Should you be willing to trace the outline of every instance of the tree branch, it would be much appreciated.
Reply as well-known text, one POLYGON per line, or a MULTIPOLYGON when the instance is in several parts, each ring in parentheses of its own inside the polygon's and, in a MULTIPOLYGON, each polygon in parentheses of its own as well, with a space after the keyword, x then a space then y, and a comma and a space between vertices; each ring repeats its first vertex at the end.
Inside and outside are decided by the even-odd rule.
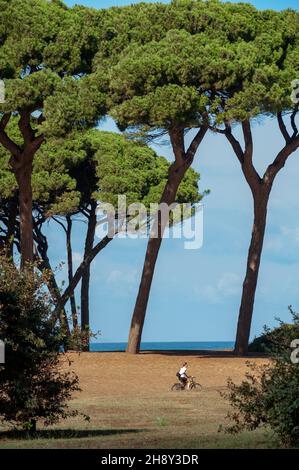
POLYGON ((298 134, 298 129, 296 123, 296 118, 298 110, 298 105, 297 105, 291 116, 291 124, 293 131, 292 139, 294 139, 298 134))
POLYGON ((282 116, 282 112, 278 112, 277 115, 277 119, 279 127, 280 130, 287 144, 289 142, 291 137, 290 136, 288 132, 282 116))
POLYGON ((252 166, 253 150, 253 142, 251 128, 250 122, 251 121, 247 120, 242 122, 242 126, 245 144, 244 160, 244 164, 245 163, 252 166))
POLYGON ((273 163, 268 166, 266 171, 263 177, 263 181, 267 184, 270 185, 273 183, 274 179, 277 174, 284 166, 289 156, 297 150, 299 146, 299 136, 295 137, 297 138, 291 140, 277 155, 273 163))
POLYGON ((8 136, 5 131, 6 127, 9 122, 11 115, 11 113, 6 113, 8 114, 4 114, 1 120, 0 125, 0 142, 10 153, 14 158, 15 159, 19 159, 21 156, 21 148, 11 140, 8 136))
POLYGON ((177 127, 169 130, 169 134, 176 162, 180 165, 181 164, 183 164, 186 157, 185 149, 184 134, 184 129, 181 127, 177 127))
POLYGON ((35 138, 32 144, 32 146, 34 153, 38 151, 42 144, 45 140, 45 138, 44 134, 41 134, 35 138))
POLYGON ((107 235, 98 243, 97 243, 84 259, 79 266, 76 271, 73 277, 71 282, 62 295, 59 303, 56 307, 53 313, 53 321, 56 322, 59 317, 61 309, 63 309, 66 303, 71 295, 74 291, 81 279, 85 271, 99 252, 107 246, 113 239, 107 235))
POLYGON ((64 232, 67 233, 67 229, 64 224, 55 217, 53 215, 52 219, 63 228, 64 232))
POLYGON ((32 128, 30 124, 30 112, 26 110, 27 111, 22 111, 20 114, 20 120, 19 118, 18 126, 23 137, 25 145, 33 141, 35 136, 34 130, 32 128))
POLYGON ((243 165, 244 161, 244 152, 239 141, 233 135, 231 127, 229 123, 225 123, 225 129, 224 133, 227 139, 231 145, 241 165, 243 165))
POLYGON ((259 184, 261 183, 261 179, 253 164, 253 141, 250 120, 242 121, 242 126, 244 138, 245 146, 244 158, 244 162, 242 166, 242 170, 246 180, 248 183, 252 191, 254 192, 259 184))
POLYGON ((196 152, 203 139, 209 128, 209 126, 207 125, 203 125, 199 130, 193 139, 188 149, 186 154, 186 158, 187 160, 191 160, 191 164, 193 160, 196 152))

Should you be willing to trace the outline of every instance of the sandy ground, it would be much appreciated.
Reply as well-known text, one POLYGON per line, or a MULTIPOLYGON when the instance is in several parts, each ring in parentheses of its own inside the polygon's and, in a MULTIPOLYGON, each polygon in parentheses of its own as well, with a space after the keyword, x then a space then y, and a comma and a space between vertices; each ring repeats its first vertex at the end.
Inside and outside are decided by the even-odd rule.
MULTIPOLYGON (((95 448, 100 449, 127 448, 165 448, 172 449, 195 448, 254 448, 275 447, 275 443, 267 431, 256 431, 252 433, 244 433, 234 437, 218 432, 219 426, 227 424, 226 417, 229 406, 219 392, 225 390, 228 377, 239 383, 244 377, 247 359, 237 358, 226 352, 215 354, 211 353, 151 352, 134 356, 121 353, 68 353, 67 357, 72 361, 70 369, 65 362, 64 367, 77 373, 79 377, 82 392, 77 394, 71 402, 71 406, 91 417, 88 423, 80 416, 62 421, 48 430, 39 425, 39 436, 34 439, 15 438, 0 425, 0 448, 95 448), (189 374, 196 376, 196 380, 203 385, 202 391, 171 392, 170 388, 177 379, 175 374, 186 360, 189 365, 189 374)), ((267 360, 262 358, 249 358, 260 365, 267 360)))
POLYGON ((145 352, 135 356, 117 352, 97 353, 68 353, 68 358, 73 361, 72 368, 79 375, 82 391, 81 398, 93 398, 107 396, 115 397, 128 395, 128 397, 142 395, 149 392, 155 394, 168 391, 173 383, 177 381, 175 374, 184 362, 188 362, 188 374, 196 377, 196 381, 201 383, 205 390, 210 389, 221 389, 226 386, 228 376, 237 382, 241 381, 246 371, 246 362, 251 361, 260 364, 265 363, 267 359, 252 357, 246 359, 233 357, 229 352, 218 353, 162 352, 145 352))

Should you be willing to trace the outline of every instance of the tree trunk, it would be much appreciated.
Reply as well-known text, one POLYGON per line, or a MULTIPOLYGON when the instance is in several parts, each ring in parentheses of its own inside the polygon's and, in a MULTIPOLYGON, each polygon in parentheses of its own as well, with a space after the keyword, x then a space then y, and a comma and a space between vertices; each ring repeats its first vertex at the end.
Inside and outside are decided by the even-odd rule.
POLYGON ((29 425, 29 429, 28 431, 29 435, 33 435, 36 434, 37 428, 37 420, 33 418, 31 420, 30 418, 29 425))
POLYGON ((234 136, 229 122, 225 122, 225 131, 221 130, 220 132, 225 134, 233 149, 240 163, 245 178, 253 194, 254 208, 254 221, 250 246, 248 254, 246 275, 244 281, 238 321, 235 349, 236 355, 246 355, 248 352, 248 346, 257 282, 265 232, 268 202, 271 190, 276 176, 285 165, 287 160, 299 147, 299 137, 295 119, 299 109, 295 108, 290 118, 293 135, 289 133, 282 117, 282 112, 278 113, 277 117, 280 130, 285 140, 285 145, 278 153, 272 163, 269 164, 262 178, 256 170, 253 163, 253 142, 250 119, 243 121, 242 125, 245 147, 244 152, 239 141, 234 136))
MULTIPOLYGON (((61 300, 61 296, 57 282, 53 271, 47 256, 44 258, 42 258, 42 262, 39 266, 40 270, 46 269, 48 272, 47 286, 52 297, 56 304, 57 305, 61 300)), ((67 314, 64 307, 63 309, 62 307, 60 317, 60 323, 61 327, 65 329, 66 335, 69 339, 71 335, 67 314)))
MULTIPOLYGON (((69 284, 71 283, 73 276, 73 268, 72 249, 71 236, 72 226, 72 222, 71 218, 68 214, 66 217, 67 225, 66 234, 67 254, 68 274, 68 278, 69 284)), ((74 291, 70 296, 71 313, 72 317, 73 326, 74 330, 78 328, 78 318, 76 304, 75 295, 74 291)))
MULTIPOLYGON (((89 330, 90 324, 89 299, 90 273, 90 263, 84 272, 82 277, 81 288, 81 331, 83 332, 89 330)), ((96 227, 96 210, 97 204, 93 201, 89 212, 88 227, 86 237, 84 255, 84 259, 90 253, 93 247, 96 227)), ((83 347, 83 351, 89 351, 90 347, 89 336, 87 336, 86 341, 83 347)))
POLYGON ((269 191, 264 188, 254 196, 254 220, 250 245, 248 254, 246 275, 243 283, 243 287, 237 330, 235 346, 235 353, 238 355, 246 355, 248 352, 248 347, 253 311, 255 295, 258 277, 264 238, 266 223, 268 199, 269 199, 269 191))
MULTIPOLYGON (((47 279, 46 278, 48 288, 54 302, 58 305, 61 301, 61 296, 59 288, 52 268, 50 262, 48 255, 48 243, 46 238, 43 234, 39 225, 40 224, 34 224, 34 241, 36 242, 37 250, 39 256, 38 261, 38 267, 41 271, 46 270, 48 274, 47 279)), ((60 321, 61 327, 65 329, 67 338, 69 338, 71 334, 68 320, 65 308, 62 308, 60 314, 60 321)))
POLYGON ((21 258, 21 267, 23 270, 27 262, 33 262, 33 233, 32 210, 32 186, 31 182, 32 168, 32 163, 30 163, 20 167, 15 173, 19 188, 19 200, 20 222, 20 236, 21 258))
MULTIPOLYGON (((150 238, 148 242, 140 285, 131 323, 127 348, 127 352, 133 354, 139 353, 142 334, 148 301, 156 263, 158 256, 165 228, 165 224, 161 224, 160 216, 154 221, 154 226, 158 224, 157 238, 150 238)), ((169 205, 175 202, 177 191, 182 180, 186 172, 190 165, 183 165, 178 167, 176 163, 173 163, 170 168, 168 178, 160 203, 165 203, 169 205)))
POLYGON ((6 239, 7 253, 13 260, 14 243, 14 239, 16 228, 16 221, 18 213, 18 204, 17 197, 14 197, 9 201, 8 206, 8 213, 7 232, 6 239))
POLYGON ((11 156, 10 163, 18 184, 19 194, 20 228, 20 240, 21 262, 21 267, 23 270, 27 263, 32 262, 34 257, 33 250, 33 233, 32 210, 32 187, 31 183, 32 173, 32 165, 34 156, 44 141, 44 135, 35 136, 36 133, 31 126, 30 122, 31 118, 31 111, 27 110, 19 111, 20 117, 18 125, 24 141, 22 148, 10 139, 5 130, 10 120, 12 113, 5 113, 0 122, 0 143, 9 151, 11 156))

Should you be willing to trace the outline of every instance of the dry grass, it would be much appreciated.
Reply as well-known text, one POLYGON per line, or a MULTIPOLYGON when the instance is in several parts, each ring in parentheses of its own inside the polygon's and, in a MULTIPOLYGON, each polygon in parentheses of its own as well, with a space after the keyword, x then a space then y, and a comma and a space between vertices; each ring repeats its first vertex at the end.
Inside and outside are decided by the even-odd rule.
MULTIPOLYGON (((69 355, 73 362, 72 367, 79 375, 82 392, 75 397, 71 405, 90 416, 91 420, 88 424, 81 417, 63 422, 49 430, 42 429, 36 439, 24 439, 23 436, 6 433, 4 426, 0 435, 0 448, 7 448, 149 448, 238 448, 247 447, 260 448, 277 446, 272 435, 264 432, 245 433, 235 437, 218 432, 219 425, 224 424, 228 406, 218 392, 224 389, 229 375, 235 381, 240 381, 244 376, 246 360, 229 356, 219 357, 196 354, 176 354, 144 353, 137 356, 129 356, 124 353, 85 353, 78 355, 74 353, 69 355), (187 359, 189 365, 189 370, 203 386, 203 391, 171 392, 170 387, 176 380, 175 374, 181 364, 187 359)), ((265 359, 253 359, 259 363, 264 363, 265 359)))

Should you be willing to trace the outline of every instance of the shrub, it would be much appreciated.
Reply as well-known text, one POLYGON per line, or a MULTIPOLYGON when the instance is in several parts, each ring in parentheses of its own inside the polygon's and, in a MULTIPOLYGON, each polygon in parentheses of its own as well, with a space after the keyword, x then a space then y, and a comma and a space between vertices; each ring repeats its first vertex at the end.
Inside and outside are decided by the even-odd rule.
MULTIPOLYGON (((228 391, 223 394, 232 407, 232 411, 227 414, 232 423, 224 429, 231 433, 237 433, 245 429, 253 430, 261 426, 268 426, 276 433, 283 444, 288 446, 299 443, 299 364, 291 362, 291 350, 290 343, 293 336, 289 337, 290 329, 280 328, 279 332, 273 330, 269 333, 268 352, 272 351, 272 358, 269 364, 260 366, 247 362, 248 372, 240 385, 236 384, 229 378, 228 383, 228 391)), ((293 317, 293 324, 296 331, 299 325, 299 316, 291 310, 293 317)))
POLYGON ((5 342, 5 364, 0 367, 0 419, 6 422, 21 426, 29 431, 35 431, 37 421, 42 420, 45 425, 55 423, 61 418, 76 415, 78 411, 70 411, 67 402, 75 391, 79 391, 78 378, 73 372, 63 371, 61 367, 61 349, 63 337, 58 327, 54 326, 51 316, 52 307, 45 286, 45 274, 39 275, 34 268, 20 272, 5 256, 0 256, 0 339, 5 342))
POLYGON ((260 336, 254 339, 248 348, 249 352, 268 352, 272 353, 276 349, 281 350, 283 344, 284 348, 288 348, 292 340, 299 338, 299 317, 297 313, 293 311, 292 307, 290 305, 288 308, 291 314, 292 318, 292 323, 286 323, 278 319, 279 325, 278 327, 271 329, 264 326, 264 333, 260 336))

